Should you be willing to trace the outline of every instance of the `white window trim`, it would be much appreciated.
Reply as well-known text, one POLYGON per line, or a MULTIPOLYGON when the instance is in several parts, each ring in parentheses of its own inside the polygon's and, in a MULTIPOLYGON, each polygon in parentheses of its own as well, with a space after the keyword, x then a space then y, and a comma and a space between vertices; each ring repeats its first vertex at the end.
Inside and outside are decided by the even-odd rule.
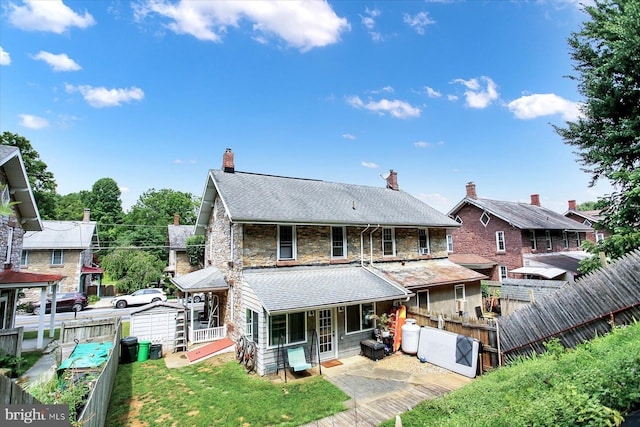
POLYGON ((447 243, 447 251, 451 253, 452 252, 454 251, 453 239, 453 235, 452 234, 448 234, 446 235, 447 243))
POLYGON ((531 250, 537 250, 537 241, 536 237, 535 230, 530 230, 530 239, 531 245, 530 243, 531 250))
POLYGON ((592 225, 591 221, 590 221, 587 219, 586 218, 583 222, 583 224, 589 227, 593 226, 592 225))
POLYGON ((297 258, 297 244, 296 225, 278 225, 278 231, 277 254, 277 260, 287 261, 296 260, 297 258), (281 248, 280 235, 280 228, 284 226, 292 228, 292 258, 282 258, 280 252, 281 248))
POLYGON ((347 234, 346 227, 332 226, 331 229, 331 258, 336 259, 343 259, 347 258, 347 234), (333 243, 334 243, 333 236, 333 229, 335 228, 341 228, 343 236, 342 240, 343 246, 343 255, 339 256, 334 256, 333 251, 334 246, 333 243))
POLYGON ((285 346, 303 343, 306 343, 308 340, 307 328, 308 324, 307 321, 306 310, 303 317, 304 319, 304 336, 303 340, 299 341, 289 341, 289 333, 288 335, 289 327, 289 316, 293 314, 297 314, 301 312, 297 312, 274 314, 273 316, 269 316, 267 320, 268 330, 267 341, 268 339, 268 348, 272 349, 278 347, 278 343, 270 343, 271 335, 271 318, 281 314, 285 316, 285 340, 283 344, 285 346))
POLYGON ((10 203, 10 192, 9 188, 7 184, 6 183, 2 189, 2 192, 0 197, 1 199, 1 203, 4 205, 6 205, 10 203))
MULTIPOLYGON (((345 335, 351 335, 373 330, 377 326, 377 322, 372 322, 371 327, 366 329, 363 329, 362 319, 363 315, 363 303, 358 304, 354 304, 345 307, 344 323, 344 327, 345 335), (347 322, 347 311, 349 306, 354 306, 356 305, 359 307, 359 311, 360 329, 358 330, 349 332, 347 322)), ((376 303, 371 303, 373 306, 373 313, 376 313, 376 303)))
POLYGON ((504 231, 496 231, 496 248, 498 252, 505 252, 506 250, 506 243, 504 233, 504 231), (503 247, 501 250, 500 245, 500 241, 502 241, 502 245, 503 247), (502 237, 500 240, 500 236, 502 237))
POLYGON ((563 231, 563 237, 564 249, 568 249, 569 247, 569 240, 568 233, 567 231, 563 231))
POLYGON ((426 294, 427 304, 427 311, 431 311, 430 304, 430 294, 428 289, 426 290, 416 292, 416 307, 420 309, 420 299, 421 295, 426 294))
POLYGON ((454 298, 455 300, 459 300, 466 301, 466 289, 464 284, 459 284, 454 286, 454 298), (458 289, 461 289, 462 291, 462 298, 457 298, 458 293, 458 289))
POLYGON ((23 249, 21 253, 21 267, 25 267, 29 265, 28 264, 29 251, 23 249), (24 262, 22 262, 22 261, 24 257, 24 262))
POLYGON ((420 228, 418 232, 418 249, 419 255, 429 255, 430 253, 430 242, 429 229, 427 228, 420 228), (425 235, 425 241, 426 247, 421 247, 420 244, 420 231, 424 231, 425 235))
POLYGON ((581 244, 581 241, 579 232, 574 233, 576 234, 576 238, 577 248, 580 248, 581 244))
POLYGON ((11 263, 11 259, 13 240, 14 230, 12 227, 8 227, 7 230, 7 249, 6 254, 5 263, 11 263))
POLYGON ((596 233, 596 243, 599 243, 604 240, 604 233, 596 233))
POLYGON ((503 265, 500 265, 499 268, 499 278, 501 283, 505 278, 509 277, 508 276, 508 271, 507 266, 503 265), (504 276, 503 273, 503 269, 504 271, 504 276))
POLYGON ((64 265, 64 250, 62 249, 53 249, 51 253, 51 265, 64 265), (55 253, 56 251, 60 251, 60 263, 54 263, 55 259, 55 253))
POLYGON ((485 227, 487 226, 491 219, 491 216, 485 211, 484 211, 479 220, 480 220, 481 224, 485 227), (486 222, 482 219, 486 217, 487 218, 486 222))
POLYGON ((545 237, 547 246, 547 250, 551 250, 553 249, 553 245, 552 238, 550 230, 545 230, 545 237))
POLYGON ((391 227, 385 227, 382 229, 381 244, 382 256, 385 257, 392 257, 396 256, 396 245, 395 232, 395 228, 391 227), (385 239, 384 238, 385 230, 391 230, 391 232, 392 254, 386 254, 384 253, 384 249, 385 239))
POLYGON ((462 218, 458 215, 457 214, 454 220, 459 223, 462 224, 463 222, 462 218))

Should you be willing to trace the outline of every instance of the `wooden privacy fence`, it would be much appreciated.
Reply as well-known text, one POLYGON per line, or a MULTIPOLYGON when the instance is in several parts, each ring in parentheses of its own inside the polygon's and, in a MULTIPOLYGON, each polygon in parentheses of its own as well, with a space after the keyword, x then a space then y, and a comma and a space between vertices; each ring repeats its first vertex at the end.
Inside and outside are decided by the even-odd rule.
POLYGON ((610 265, 585 276, 575 283, 566 285, 553 294, 540 298, 534 303, 500 319, 497 324, 501 352, 507 360, 512 360, 519 356, 528 356, 534 352, 539 353, 545 350, 544 343, 552 338, 558 338, 565 347, 573 348, 580 343, 609 332, 614 324, 627 324, 640 318, 640 250, 634 250, 610 265))
POLYGON ((0 374, 0 405, 34 404, 40 404, 40 402, 30 394, 24 390, 7 376, 0 374))
POLYGON ((23 327, 16 328, 0 330, 0 355, 4 354, 8 354, 12 356, 21 357, 21 353, 23 338, 23 327))
POLYGON ((60 335, 62 342, 72 342, 76 339, 89 342, 108 339, 113 341, 112 350, 99 375, 81 413, 78 418, 78 425, 89 427, 100 427, 104 426, 111 394, 119 363, 119 347, 122 331, 120 318, 116 317, 107 319, 87 321, 79 321, 63 322, 60 335))
MULTIPOLYGON (((493 319, 485 319, 467 318, 455 316, 447 316, 442 318, 441 322, 444 330, 477 339, 482 343, 481 353, 481 364, 483 370, 499 367, 496 330, 493 319)), ((426 310, 415 307, 408 307, 407 311, 411 318, 415 318, 417 326, 424 326, 438 328, 440 315, 431 313, 426 310)))

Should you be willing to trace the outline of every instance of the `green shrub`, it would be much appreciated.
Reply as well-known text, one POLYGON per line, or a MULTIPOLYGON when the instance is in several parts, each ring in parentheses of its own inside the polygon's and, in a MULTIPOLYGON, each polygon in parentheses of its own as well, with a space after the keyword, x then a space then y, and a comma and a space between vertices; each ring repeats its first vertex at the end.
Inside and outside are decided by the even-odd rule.
POLYGON ((89 304, 93 304, 99 301, 100 301, 100 297, 96 295, 90 295, 89 297, 88 295, 88 300, 89 304))

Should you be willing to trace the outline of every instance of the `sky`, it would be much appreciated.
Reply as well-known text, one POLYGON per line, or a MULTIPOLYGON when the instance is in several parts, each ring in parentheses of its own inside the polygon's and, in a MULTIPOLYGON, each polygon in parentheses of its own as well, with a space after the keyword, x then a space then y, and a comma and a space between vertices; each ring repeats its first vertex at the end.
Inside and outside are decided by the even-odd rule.
POLYGON ((509 1, 505 0, 429 1, 184 1, 168 0, 132 1, 2 0, 0 14, 0 129, 27 137, 55 177, 60 195, 87 190, 100 178, 113 178, 120 186, 125 212, 147 191, 167 188, 202 196, 209 169, 220 169, 225 148, 235 151, 235 170, 371 186, 385 186, 384 176, 392 169, 398 173, 399 187, 445 214, 465 196, 465 184, 474 181, 479 198, 529 202, 531 194, 540 194, 541 205, 558 212, 567 211, 567 200, 592 201, 612 190, 606 182, 590 187, 591 176, 582 170, 574 148, 565 144, 552 128, 578 118, 580 101, 566 39, 588 18, 577 1, 509 1))

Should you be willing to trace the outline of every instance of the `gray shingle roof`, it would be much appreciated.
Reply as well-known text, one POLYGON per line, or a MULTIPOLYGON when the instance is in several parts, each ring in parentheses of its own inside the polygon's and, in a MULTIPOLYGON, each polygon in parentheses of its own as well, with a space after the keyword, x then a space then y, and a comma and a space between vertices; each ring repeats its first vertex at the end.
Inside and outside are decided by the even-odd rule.
POLYGON ((469 203, 498 217, 518 228, 528 230, 561 230, 586 232, 593 231, 592 228, 572 220, 563 215, 540 206, 536 206, 528 203, 504 201, 476 198, 478 199, 465 198, 449 212, 449 216, 454 216, 463 207, 465 203, 469 203))
POLYGON ((248 269, 243 272, 244 280, 255 293, 260 300, 264 308, 270 313, 342 305, 406 298, 410 293, 362 267, 342 266, 333 267, 293 267, 278 269, 248 269))
POLYGON ((80 221, 62 221, 42 220, 43 227, 42 231, 30 232, 25 233, 23 241, 23 249, 33 250, 38 249, 72 249, 85 250, 91 247, 97 224, 95 221, 84 222, 80 221))
POLYGON ((377 187, 336 183, 317 180, 285 177, 241 172, 227 173, 220 170, 211 170, 203 198, 203 202, 199 216, 198 225, 203 226, 209 218, 210 209, 209 204, 214 200, 215 194, 219 192, 231 220, 237 222, 270 223, 285 222, 303 224, 371 225, 402 226, 459 227, 459 224, 406 192, 377 187))
POLYGON ((168 234, 170 249, 175 250, 186 250, 186 240, 190 237, 194 236, 195 230, 195 226, 191 225, 168 225, 168 234))
POLYGON ((172 283, 176 285, 182 292, 202 292, 222 290, 228 289, 229 287, 225 280, 222 272, 218 268, 212 267, 206 267, 206 268, 173 278, 170 279, 172 283))
POLYGON ((38 231, 42 229, 42 223, 28 179, 27 173, 23 163, 19 149, 12 146, 0 145, 0 165, 7 179, 9 189, 13 194, 13 198, 18 204, 14 206, 20 214, 22 224, 22 228, 26 231, 38 231))
POLYGON ((503 280, 500 292, 500 298, 507 299, 530 302, 530 296, 529 291, 532 291, 535 299, 552 294, 562 287, 569 283, 565 281, 547 280, 521 279, 512 279, 508 278, 503 280))

